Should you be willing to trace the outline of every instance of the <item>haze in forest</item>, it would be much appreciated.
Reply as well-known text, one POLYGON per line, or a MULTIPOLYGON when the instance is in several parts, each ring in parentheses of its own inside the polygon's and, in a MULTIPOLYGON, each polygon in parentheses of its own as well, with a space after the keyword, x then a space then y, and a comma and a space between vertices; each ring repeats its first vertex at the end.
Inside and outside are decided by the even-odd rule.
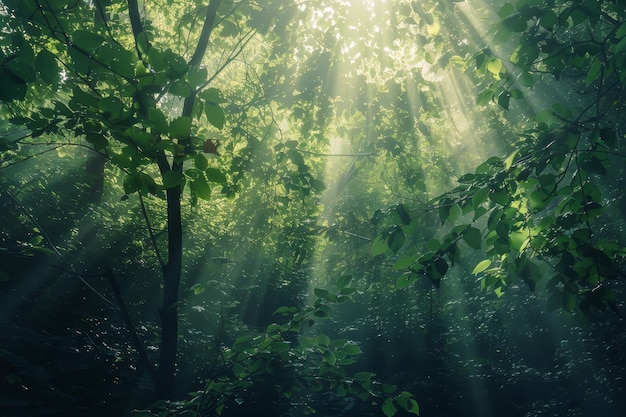
POLYGON ((0 283, 0 416, 73 416, 386 416, 621 416, 625 414, 624 223, 626 4, 620 0, 319 0, 89 0, 0 0, 0 283))

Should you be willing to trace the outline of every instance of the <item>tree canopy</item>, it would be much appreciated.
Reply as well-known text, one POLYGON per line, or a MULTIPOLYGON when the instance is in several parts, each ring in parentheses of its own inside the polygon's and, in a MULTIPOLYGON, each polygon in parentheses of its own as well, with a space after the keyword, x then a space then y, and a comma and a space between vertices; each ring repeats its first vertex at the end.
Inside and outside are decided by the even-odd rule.
POLYGON ((423 0, 283 0, 268 2, 245 0, 1 0, 0 5, 0 243, 1 333, 0 364, 6 369, 0 408, 10 415, 46 415, 63 413, 161 415, 268 415, 340 415, 453 414, 469 403, 475 415, 541 415, 538 409, 552 401, 577 415, 596 408, 603 391, 606 416, 624 412, 624 359, 615 354, 623 343, 624 231, 626 4, 620 0, 423 0), (572 379, 577 385, 558 399, 544 399, 534 388, 572 379), (485 377, 497 381, 522 401, 491 400, 485 377), (554 353, 547 359, 514 329, 536 336, 554 353), (570 368, 584 369, 583 351, 605 364, 575 375, 570 368), (469 374, 485 383, 474 391, 460 382, 469 374), (587 405, 571 405, 580 393, 593 394, 587 405), (448 394, 471 399, 447 401, 448 394))

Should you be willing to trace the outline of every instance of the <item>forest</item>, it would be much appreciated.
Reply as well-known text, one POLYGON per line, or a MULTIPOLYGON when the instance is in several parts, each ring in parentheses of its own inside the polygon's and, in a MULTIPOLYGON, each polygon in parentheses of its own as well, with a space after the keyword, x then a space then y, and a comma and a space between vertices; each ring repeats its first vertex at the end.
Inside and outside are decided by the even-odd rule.
POLYGON ((0 0, 0 417, 80 416, 85 417, 373 417, 414 416, 437 417, 620 417, 626 415, 626 192, 626 0, 0 0))

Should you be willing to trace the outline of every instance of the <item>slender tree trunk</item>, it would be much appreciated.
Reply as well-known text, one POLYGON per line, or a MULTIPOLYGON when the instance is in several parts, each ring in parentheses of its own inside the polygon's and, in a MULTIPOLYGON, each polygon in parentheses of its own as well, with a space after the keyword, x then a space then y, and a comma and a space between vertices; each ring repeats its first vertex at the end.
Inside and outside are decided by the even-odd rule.
MULTIPOLYGON (((178 340, 178 312, 179 290, 182 273, 182 249, 181 186, 166 189, 168 229, 168 260, 163 269, 163 301, 160 309, 161 329, 161 342, 156 391, 156 399, 172 399, 175 394, 176 359, 178 340)), ((221 0, 210 0, 208 5, 204 23, 199 39, 189 64, 192 68, 200 66, 207 48, 221 0)), ((127 0, 131 25, 135 41, 144 30, 141 20, 137 0, 127 0)), ((161 175, 170 170, 182 173, 183 169, 183 163, 174 159, 170 165, 165 156, 161 155, 158 162, 161 175)), ((193 106, 197 92, 193 91, 185 100, 182 117, 191 117, 193 106)), ((186 145, 191 140, 188 138, 179 140, 180 145, 186 145)), ((141 59, 138 46, 137 51, 141 59)))
POLYGON ((168 243, 168 261, 163 270, 163 302, 160 310, 161 326, 161 343, 156 394, 158 399, 168 399, 173 397, 175 388, 176 358, 178 335, 178 300, 182 269, 182 244, 181 191, 180 187, 175 187, 167 190, 168 243))

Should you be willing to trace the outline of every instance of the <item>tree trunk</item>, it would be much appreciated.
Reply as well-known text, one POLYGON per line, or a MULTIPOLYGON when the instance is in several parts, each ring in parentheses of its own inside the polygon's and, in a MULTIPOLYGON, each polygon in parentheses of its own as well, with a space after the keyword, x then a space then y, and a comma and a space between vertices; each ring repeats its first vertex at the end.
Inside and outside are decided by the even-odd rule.
POLYGON ((178 333, 178 297, 182 266, 182 242, 181 197, 181 187, 175 187, 167 190, 168 243, 168 261, 163 270, 163 302, 160 310, 161 326, 161 343, 156 393, 157 399, 171 399, 175 391, 176 356, 178 333))
MULTIPOLYGON (((168 260, 163 269, 163 301, 160 309, 161 329, 161 342, 157 381, 156 386, 156 396, 158 400, 172 399, 175 394, 176 359, 178 335, 178 300, 182 269, 182 251, 181 186, 166 189, 168 229, 168 260)), ((201 34, 189 64, 193 67, 200 66, 208 45, 209 40, 221 0, 210 0, 208 6, 201 34)), ((144 30, 139 11, 137 0, 128 0, 129 16, 135 41, 144 30)), ((157 159, 161 175, 170 170, 182 173, 184 162, 173 159, 171 166, 163 154, 157 159)), ((185 98, 182 116, 191 117, 197 90, 185 98)), ((187 145, 191 139, 179 139, 179 144, 187 145)), ((141 52, 136 44, 138 55, 141 59, 141 52)))

